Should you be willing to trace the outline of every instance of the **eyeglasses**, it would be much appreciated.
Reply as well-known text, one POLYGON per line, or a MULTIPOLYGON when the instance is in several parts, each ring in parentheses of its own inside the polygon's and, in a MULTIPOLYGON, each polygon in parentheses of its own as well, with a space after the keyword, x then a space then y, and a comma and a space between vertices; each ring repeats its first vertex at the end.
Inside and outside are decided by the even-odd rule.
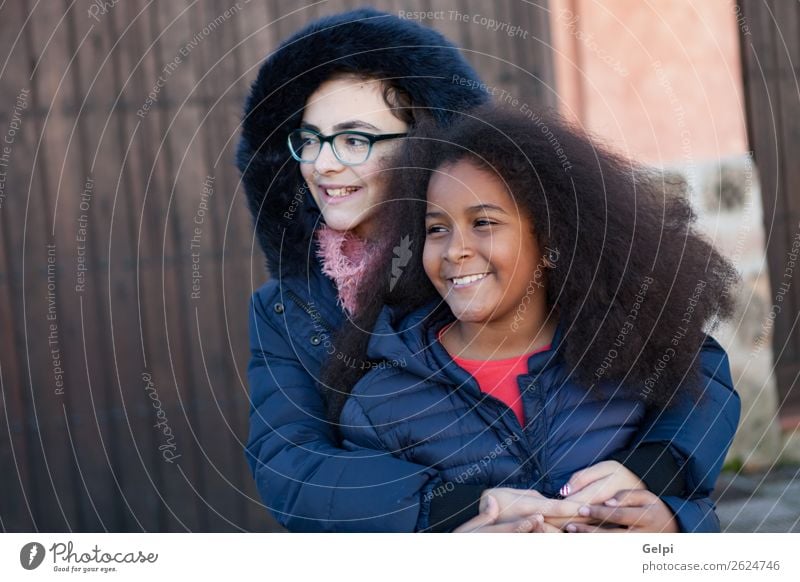
POLYGON ((324 143, 330 142, 335 157, 344 165, 357 165, 363 163, 368 159, 374 144, 380 141, 405 137, 407 133, 399 133, 376 135, 364 132, 348 130, 325 136, 316 131, 309 129, 295 129, 288 135, 288 145, 293 158, 302 163, 312 163, 316 161, 320 154, 324 143))

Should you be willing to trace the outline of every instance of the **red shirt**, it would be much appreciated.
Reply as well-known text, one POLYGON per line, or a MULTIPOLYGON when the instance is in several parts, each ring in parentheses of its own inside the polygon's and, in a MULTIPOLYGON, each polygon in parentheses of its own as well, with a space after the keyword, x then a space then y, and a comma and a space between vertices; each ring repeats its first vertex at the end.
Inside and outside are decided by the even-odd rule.
MULTIPOLYGON (((548 350, 552 347, 549 345, 530 353, 510 358, 495 360, 477 360, 461 358, 451 354, 452 360, 476 379, 482 392, 489 394, 503 402, 513 410, 521 425, 524 425, 524 412, 517 377, 528 372, 527 360, 533 354, 548 350)), ((450 326, 445 326, 436 336, 441 342, 441 334, 450 326)))

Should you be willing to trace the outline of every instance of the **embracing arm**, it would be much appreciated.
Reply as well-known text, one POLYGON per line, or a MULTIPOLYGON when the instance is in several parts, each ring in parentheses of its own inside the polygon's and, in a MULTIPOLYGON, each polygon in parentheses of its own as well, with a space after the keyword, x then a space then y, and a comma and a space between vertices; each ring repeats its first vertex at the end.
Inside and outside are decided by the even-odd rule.
POLYGON ((681 467, 683 493, 678 493, 673 489, 677 484, 672 479, 663 479, 669 473, 663 472, 658 485, 653 486, 642 476, 651 491, 662 494, 662 499, 675 513, 682 531, 719 531, 719 525, 710 496, 737 428, 740 414, 740 399, 733 386, 727 354, 715 340, 708 335, 699 354, 699 371, 701 395, 698 401, 684 397, 665 410, 651 412, 638 436, 636 445, 627 462, 639 455, 640 460, 635 462, 638 469, 628 467, 633 471, 647 471, 648 462, 642 462, 641 458, 656 458, 681 467), (658 452, 658 447, 663 448, 663 454, 658 452))
POLYGON ((733 387, 727 355, 714 339, 708 336, 699 355, 701 398, 697 401, 683 397, 667 410, 650 412, 632 448, 614 455, 611 461, 601 462, 570 477, 569 486, 561 489, 567 500, 579 500, 584 503, 601 503, 621 489, 644 486, 651 492, 661 497, 660 503, 673 513, 681 532, 719 532, 720 525, 710 496, 735 433, 740 413, 740 400, 733 387), (622 470, 614 461, 621 463, 628 470, 622 470))
POLYGON ((257 293, 250 302, 250 336, 251 358, 248 368, 248 376, 251 393, 250 428, 246 454, 259 491, 267 507, 281 524, 292 531, 318 532, 325 531, 412 531, 426 526, 430 490, 440 482, 435 470, 398 459, 383 451, 353 446, 342 448, 337 445, 331 426, 326 420, 324 403, 313 378, 298 359, 288 339, 268 317, 257 293))

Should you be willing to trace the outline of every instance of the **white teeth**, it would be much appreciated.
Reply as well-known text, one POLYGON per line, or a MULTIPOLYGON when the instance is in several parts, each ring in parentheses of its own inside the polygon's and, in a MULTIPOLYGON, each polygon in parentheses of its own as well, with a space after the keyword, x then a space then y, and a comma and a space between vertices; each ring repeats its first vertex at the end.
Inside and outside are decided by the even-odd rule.
POLYGON ((471 275, 459 278, 453 278, 452 280, 455 285, 465 285, 482 279, 486 277, 487 273, 471 275))
POLYGON ((350 194, 359 189, 358 187, 346 187, 342 188, 330 189, 326 190, 326 192, 329 196, 334 197, 341 197, 346 196, 350 194))

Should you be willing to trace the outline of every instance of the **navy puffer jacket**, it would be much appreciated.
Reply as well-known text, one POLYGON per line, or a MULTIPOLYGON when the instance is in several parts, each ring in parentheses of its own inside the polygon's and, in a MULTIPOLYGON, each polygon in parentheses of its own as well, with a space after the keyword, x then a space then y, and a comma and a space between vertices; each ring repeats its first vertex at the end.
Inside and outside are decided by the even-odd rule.
MULTIPOLYGON (((251 356, 248 371, 251 405, 246 456, 264 504, 281 524, 293 531, 413 531, 423 524, 430 509, 430 491, 443 481, 435 469, 376 451, 374 447, 341 446, 327 421, 324 403, 317 384, 323 362, 336 353, 330 339, 343 320, 334 284, 323 275, 315 255, 314 232, 320 225, 320 213, 286 147, 287 132, 299 125, 306 98, 336 69, 343 67, 397 79, 417 103, 429 107, 439 123, 446 124, 450 113, 483 103, 488 96, 479 90, 480 80, 455 47, 434 30, 369 8, 317 20, 283 43, 263 64, 247 101, 237 159, 260 245, 265 254, 271 279, 253 294, 249 307, 251 356)), ((719 443, 732 438, 739 417, 738 398, 732 390, 724 352, 714 347, 703 361, 719 360, 720 366, 703 366, 709 396, 697 409, 676 407, 661 415, 647 414, 653 431, 639 431, 636 444, 673 442, 668 452, 685 470, 686 486, 699 492, 711 489, 725 454, 719 443)), ((634 458, 643 447, 636 447, 628 458, 634 458)))
MULTIPOLYGON (((528 373, 518 377, 525 418, 524 428, 508 405, 482 392, 472 375, 457 366, 435 336, 443 324, 430 325, 433 305, 411 314, 397 325, 393 325, 390 309, 384 308, 369 345, 369 357, 382 363, 355 386, 341 414, 342 432, 348 446, 390 451, 395 457, 435 470, 441 485, 429 497, 447 489, 448 484, 476 484, 485 487, 531 488, 553 498, 574 472, 612 457, 635 444, 647 418, 643 402, 629 397, 603 397, 591 394, 574 381, 558 350, 565 330, 557 328, 550 350, 532 355, 528 361, 528 373)), ((735 427, 727 427, 723 431, 703 434, 679 434, 673 444, 684 450, 694 450, 706 439, 705 447, 719 451, 720 458, 714 460, 689 500, 668 496, 663 498, 676 515, 681 531, 716 531, 719 526, 709 497, 735 427)), ((706 385, 703 397, 715 398, 731 390, 726 356, 715 340, 709 337, 700 355, 702 369, 715 370, 717 378, 706 385), (721 391, 716 384, 721 378, 729 383, 721 391)), ((735 398, 728 398, 694 417, 692 411, 686 421, 712 427, 717 421, 718 412, 730 405, 739 406, 735 398)), ((437 526, 421 515, 418 527, 437 526)), ((667 437, 658 428, 648 438, 667 437)), ((683 404, 684 411, 693 407, 689 398, 683 404)))

